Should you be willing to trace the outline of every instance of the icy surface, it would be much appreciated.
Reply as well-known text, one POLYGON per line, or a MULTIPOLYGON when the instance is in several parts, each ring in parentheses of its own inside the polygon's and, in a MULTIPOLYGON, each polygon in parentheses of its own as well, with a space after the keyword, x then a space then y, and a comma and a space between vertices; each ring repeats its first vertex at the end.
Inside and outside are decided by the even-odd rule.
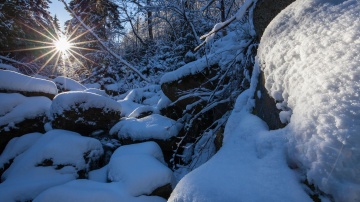
POLYGON ((39 116, 45 116, 49 109, 51 104, 51 100, 45 97, 26 97, 20 94, 14 93, 6 94, 8 93, 0 93, 0 126, 8 125, 8 127, 13 127, 15 124, 25 120, 26 119, 31 119, 35 118, 39 116))
POLYGON ((121 201, 130 202, 165 202, 166 200, 160 197, 154 196, 139 196, 135 197, 130 195, 126 192, 122 183, 103 183, 87 180, 74 180, 63 185, 57 186, 49 189, 40 194, 33 202, 50 202, 48 201, 57 202, 65 202, 69 201, 86 202, 117 202, 121 201))
MULTIPOLYGON (((284 135, 281 131, 269 132, 265 123, 257 117, 251 114, 251 108, 254 102, 249 95, 254 95, 257 80, 253 78, 252 84, 252 88, 243 92, 236 101, 236 105, 227 123, 224 134, 224 139, 222 148, 207 162, 184 177, 178 184, 170 197, 169 201, 238 201, 312 201, 305 192, 294 172, 288 166, 286 162, 285 151, 284 145, 286 142, 284 135)), ((253 75, 257 75, 256 69, 253 75)))
POLYGON ((175 121, 166 117, 157 114, 153 114, 140 119, 132 118, 127 118, 122 120, 112 127, 110 131, 111 135, 117 134, 119 138, 129 138, 133 140, 146 140, 153 139, 166 140, 178 134, 182 127, 182 124, 178 123, 175 121))
POLYGON ((151 194, 155 189, 168 184, 173 184, 174 178, 172 171, 164 164, 161 149, 155 142, 146 142, 132 145, 124 146, 117 149, 112 156, 109 165, 108 178, 113 182, 122 182, 126 191, 133 196, 148 194, 151 194))
POLYGON ((121 106, 116 101, 111 99, 112 98, 105 97, 97 94, 86 92, 72 91, 70 92, 62 93, 58 95, 55 97, 51 106, 51 114, 61 114, 65 111, 71 110, 74 106, 77 106, 77 108, 81 108, 84 110, 86 110, 90 108, 99 108, 104 110, 105 112, 110 111, 119 111, 121 110, 121 106))
POLYGON ((96 160, 102 155, 103 151, 101 143, 97 140, 89 137, 84 137, 77 133, 61 130, 52 130, 39 138, 28 150, 16 157, 13 163, 5 172, 2 177, 3 182, 0 185, 0 198, 4 201, 24 201, 31 200, 43 191, 53 186, 65 183, 78 177, 77 172, 81 170, 85 170, 89 169, 88 162, 84 158, 84 154, 87 154, 86 158, 92 160, 96 160))
POLYGON ((5 70, 0 70, 0 89, 3 90, 19 91, 32 92, 39 92, 51 94, 55 95, 59 92, 58 91, 54 82, 42 79, 32 77, 21 74, 16 72, 5 70))
MULTIPOLYGON (((258 53, 261 60, 266 80, 266 87, 270 94, 282 105, 284 110, 291 109, 292 113, 289 126, 285 127, 290 139, 289 152, 291 159, 306 172, 309 181, 317 186, 323 191, 333 195, 336 201, 360 201, 360 134, 360 101, 359 97, 360 83, 360 0, 298 0, 280 13, 268 26, 261 40, 258 53)), ((289 114, 282 114, 281 119, 287 119, 289 114)))
POLYGON ((58 84, 60 88, 70 91, 83 91, 87 89, 87 88, 78 82, 70 78, 68 78, 63 76, 59 76, 52 80, 58 84))

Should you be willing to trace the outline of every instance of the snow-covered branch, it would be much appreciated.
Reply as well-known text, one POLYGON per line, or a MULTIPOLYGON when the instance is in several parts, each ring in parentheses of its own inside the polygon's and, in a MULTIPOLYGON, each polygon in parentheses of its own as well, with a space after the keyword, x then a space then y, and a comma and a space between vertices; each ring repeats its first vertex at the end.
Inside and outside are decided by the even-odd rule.
POLYGON ((236 14, 229 19, 223 22, 219 23, 216 24, 210 32, 200 37, 200 40, 206 40, 194 49, 196 51, 204 45, 212 40, 216 33, 225 28, 233 22, 233 21, 242 19, 246 13, 246 12, 248 9, 256 4, 257 0, 246 0, 243 5, 239 8, 236 14))

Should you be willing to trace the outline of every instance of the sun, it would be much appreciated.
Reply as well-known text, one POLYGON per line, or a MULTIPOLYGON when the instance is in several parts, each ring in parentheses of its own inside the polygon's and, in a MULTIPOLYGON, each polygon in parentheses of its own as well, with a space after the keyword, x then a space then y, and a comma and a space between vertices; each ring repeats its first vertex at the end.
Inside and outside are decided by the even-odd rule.
POLYGON ((64 53, 70 50, 72 46, 72 44, 67 40, 68 39, 64 37, 60 37, 60 38, 55 41, 54 40, 54 45, 57 51, 64 53))

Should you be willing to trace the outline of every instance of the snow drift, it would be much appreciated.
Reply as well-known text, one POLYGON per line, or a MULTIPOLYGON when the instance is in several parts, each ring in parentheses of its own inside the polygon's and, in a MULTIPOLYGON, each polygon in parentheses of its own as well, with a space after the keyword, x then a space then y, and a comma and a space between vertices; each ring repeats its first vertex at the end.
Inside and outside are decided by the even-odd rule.
POLYGON ((292 113, 289 124, 285 129, 289 137, 289 154, 295 164, 306 171, 308 180, 316 185, 325 192, 334 196, 335 200, 342 201, 360 201, 360 151, 358 147, 360 143, 360 102, 359 98, 360 86, 360 20, 360 1, 356 0, 298 0, 280 13, 270 24, 265 31, 260 44, 258 54, 261 60, 266 80, 266 87, 270 95, 278 101, 278 107, 285 111, 292 113))

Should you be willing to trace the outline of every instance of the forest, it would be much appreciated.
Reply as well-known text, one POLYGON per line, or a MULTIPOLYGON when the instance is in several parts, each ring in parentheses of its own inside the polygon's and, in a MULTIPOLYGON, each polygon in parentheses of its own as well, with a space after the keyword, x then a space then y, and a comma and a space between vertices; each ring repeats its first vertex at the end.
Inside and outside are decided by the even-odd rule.
POLYGON ((0 201, 214 201, 360 201, 360 137, 357 133, 360 129, 359 77, 360 73, 360 4, 357 0, 109 0, 0 0, 0 201), (61 25, 58 16, 50 12, 52 1, 59 1, 71 18, 61 25))

